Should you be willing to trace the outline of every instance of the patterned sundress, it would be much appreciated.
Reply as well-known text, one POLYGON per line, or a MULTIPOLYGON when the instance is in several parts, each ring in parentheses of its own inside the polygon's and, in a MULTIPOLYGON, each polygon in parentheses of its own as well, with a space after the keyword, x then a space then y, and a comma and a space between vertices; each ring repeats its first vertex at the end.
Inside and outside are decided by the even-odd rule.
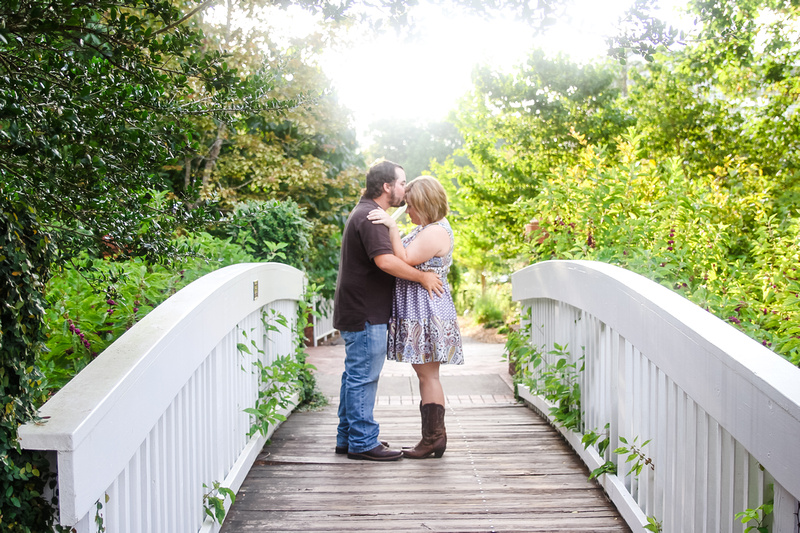
MULTIPOLYGON (((388 342, 388 359, 415 364, 438 362, 445 364, 464 364, 461 336, 456 312, 447 278, 451 264, 454 239, 452 230, 446 218, 434 223, 443 227, 448 233, 451 245, 448 254, 443 257, 434 257, 414 268, 424 271, 435 271, 443 282, 444 295, 431 297, 421 284, 397 278, 394 291, 392 316, 389 323, 388 342)), ((404 247, 408 246, 426 226, 417 226, 411 233, 402 239, 404 247)))

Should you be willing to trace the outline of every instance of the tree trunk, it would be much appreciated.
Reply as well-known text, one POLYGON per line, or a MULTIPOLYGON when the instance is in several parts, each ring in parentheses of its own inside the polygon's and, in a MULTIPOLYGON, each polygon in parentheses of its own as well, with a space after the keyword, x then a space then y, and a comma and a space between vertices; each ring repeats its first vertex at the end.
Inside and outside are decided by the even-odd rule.
POLYGON ((191 156, 187 155, 185 158, 185 163, 184 186, 184 191, 188 191, 191 186, 192 163, 193 159, 191 156))
POLYGON ((211 146, 208 155, 205 159, 204 169, 202 179, 202 184, 204 188, 208 185, 212 173, 219 155, 223 141, 222 135, 224 126, 220 125, 217 131, 217 137, 211 146))

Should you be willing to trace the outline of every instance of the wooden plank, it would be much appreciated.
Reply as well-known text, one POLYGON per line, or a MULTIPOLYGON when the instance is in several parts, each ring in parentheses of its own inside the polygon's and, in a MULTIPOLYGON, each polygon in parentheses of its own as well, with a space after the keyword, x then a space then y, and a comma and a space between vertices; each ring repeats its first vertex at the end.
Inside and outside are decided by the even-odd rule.
MULTIPOLYGON (((452 532, 605 532, 626 533, 630 531, 600 487, 588 478, 588 470, 556 431, 533 412, 521 404, 448 404, 446 419, 449 446, 442 459, 404 460, 384 463, 352 460, 333 453, 337 421, 335 404, 316 411, 295 413, 277 430, 249 473, 221 529, 222 533, 383 531, 395 533, 429 531, 452 532)), ((419 438, 419 412, 414 405, 377 405, 375 414, 381 425, 381 436, 394 447, 414 444, 419 438)))

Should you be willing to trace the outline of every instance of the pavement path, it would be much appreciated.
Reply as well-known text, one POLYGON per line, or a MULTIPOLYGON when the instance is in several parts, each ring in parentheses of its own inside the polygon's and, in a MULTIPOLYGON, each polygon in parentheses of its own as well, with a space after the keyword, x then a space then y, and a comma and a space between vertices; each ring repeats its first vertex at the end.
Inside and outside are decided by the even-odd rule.
MULTIPOLYGON (((447 402, 454 405, 469 403, 478 404, 514 403, 512 380, 508 372, 508 363, 503 359, 504 345, 500 343, 483 343, 464 336, 463 343, 465 365, 441 365, 440 375, 447 402)), ((322 345, 307 348, 307 361, 316 367, 315 375, 319 389, 331 404, 337 404, 345 355, 344 343, 339 335, 322 345)), ((386 361, 378 385, 377 405, 417 405, 420 398, 417 378, 410 364, 391 361, 386 361)))

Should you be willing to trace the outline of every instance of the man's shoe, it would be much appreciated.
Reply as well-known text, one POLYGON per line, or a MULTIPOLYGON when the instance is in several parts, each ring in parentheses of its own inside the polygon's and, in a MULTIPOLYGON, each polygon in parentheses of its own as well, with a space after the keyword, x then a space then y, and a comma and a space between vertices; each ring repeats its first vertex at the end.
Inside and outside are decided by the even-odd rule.
MULTIPOLYGON (((335 449, 335 454, 343 455, 348 453, 348 447, 346 446, 336 446, 335 449)), ((388 448, 390 444, 386 441, 379 441, 382 445, 388 448)))
POLYGON ((391 461, 400 459, 403 455, 403 452, 396 450, 392 450, 380 444, 373 449, 360 453, 348 453, 347 456, 350 459, 364 460, 381 461, 391 461))

